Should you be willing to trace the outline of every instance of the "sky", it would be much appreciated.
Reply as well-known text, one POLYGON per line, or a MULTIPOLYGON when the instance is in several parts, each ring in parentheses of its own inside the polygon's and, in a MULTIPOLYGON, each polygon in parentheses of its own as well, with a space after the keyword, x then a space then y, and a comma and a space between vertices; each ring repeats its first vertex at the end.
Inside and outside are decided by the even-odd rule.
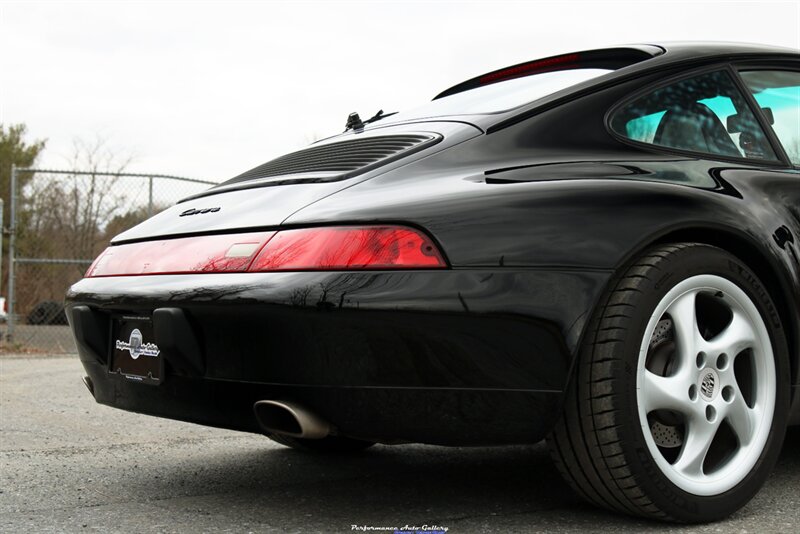
POLYGON ((48 140, 38 167, 68 168, 74 144, 102 139, 119 160, 132 159, 126 170, 176 175, 220 181, 319 138, 342 132, 349 112, 358 111, 363 119, 382 109, 388 112, 415 108, 453 84, 494 69, 553 54, 628 43, 691 40, 743 41, 800 48, 800 2, 610 2, 435 2, 300 2, 226 2, 0 1, 0 124, 26 123, 31 138, 48 140))

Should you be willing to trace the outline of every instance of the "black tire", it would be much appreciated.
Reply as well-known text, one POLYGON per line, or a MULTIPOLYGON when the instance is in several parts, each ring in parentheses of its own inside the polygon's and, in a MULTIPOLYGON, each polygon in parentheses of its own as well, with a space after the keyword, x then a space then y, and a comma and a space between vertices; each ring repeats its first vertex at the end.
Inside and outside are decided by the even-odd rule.
MULTIPOLYGON (((787 341, 775 307, 761 282, 739 259, 720 249, 706 245, 685 243, 652 248, 618 276, 602 299, 587 330, 560 420, 548 438, 551 454, 561 474, 576 491, 591 503, 619 512, 654 519, 692 523, 713 521, 725 517, 745 505, 762 486, 778 458, 786 428, 790 391, 787 341), (653 428, 641 424, 636 390, 640 351, 656 308, 673 287, 695 275, 712 275, 726 279, 740 288, 755 305, 768 331, 775 362, 775 404, 771 424, 766 416, 761 424, 766 441, 752 467, 739 473, 743 479, 722 493, 710 495, 689 493, 674 483, 656 461, 644 437, 653 428)), ((700 469, 705 470, 704 454, 700 469)))
POLYGON ((374 445, 374 442, 367 441, 338 436, 330 436, 320 439, 304 439, 274 434, 266 436, 273 441, 280 444, 300 451, 318 453, 350 453, 362 451, 374 445))

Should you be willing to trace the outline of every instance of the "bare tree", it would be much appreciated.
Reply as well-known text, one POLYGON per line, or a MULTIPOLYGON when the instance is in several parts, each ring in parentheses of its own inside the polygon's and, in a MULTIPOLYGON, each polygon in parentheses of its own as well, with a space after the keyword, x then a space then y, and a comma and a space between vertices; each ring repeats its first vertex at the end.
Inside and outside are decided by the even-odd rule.
POLYGON ((74 141, 72 154, 68 159, 70 167, 88 174, 42 175, 42 179, 32 180, 22 193, 22 216, 27 219, 21 227, 25 229, 25 235, 21 235, 21 247, 29 248, 28 253, 39 257, 92 258, 98 253, 107 237, 105 229, 112 220, 121 215, 129 208, 130 184, 122 183, 120 177, 112 174, 124 172, 132 160, 131 156, 121 156, 108 147, 107 139, 98 136, 91 142, 78 139, 74 141))
MULTIPOLYGON (((141 198, 137 204, 135 194, 143 189, 141 181, 129 182, 113 174, 125 171, 131 160, 131 156, 123 156, 111 149, 104 138, 96 137, 93 141, 75 140, 68 162, 70 168, 83 173, 63 174, 40 172, 32 176, 19 191, 17 246, 17 257, 27 258, 91 260, 99 254, 107 243, 109 230, 118 229, 124 222, 134 223, 141 219, 141 198)), ((18 270, 16 280, 18 290, 16 306, 18 313, 27 314, 50 302, 62 301, 65 289, 81 277, 88 265, 79 263, 49 264, 32 264, 18 270)))

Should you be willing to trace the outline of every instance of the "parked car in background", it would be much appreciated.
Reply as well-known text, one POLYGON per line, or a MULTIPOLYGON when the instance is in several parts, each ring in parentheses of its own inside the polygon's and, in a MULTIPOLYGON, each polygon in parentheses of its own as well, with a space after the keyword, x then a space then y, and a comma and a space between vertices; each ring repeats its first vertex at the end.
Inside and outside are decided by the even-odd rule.
POLYGON ((182 202, 116 237, 67 295, 67 311, 93 398, 98 402, 126 410, 267 435, 281 444, 309 451, 353 451, 379 443, 417 442, 448 445, 531 443, 547 438, 555 462, 567 481, 589 501, 612 510, 659 520, 701 522, 722 518, 743 506, 760 489, 776 462, 787 425, 800 422, 800 55, 797 51, 731 43, 630 46, 573 53, 531 61, 478 76, 446 90, 424 107, 401 114, 351 115, 344 133, 264 164, 182 202))
POLYGON ((28 314, 26 318, 29 325, 64 325, 68 324, 66 318, 64 305, 56 301, 41 301, 34 306, 28 314))

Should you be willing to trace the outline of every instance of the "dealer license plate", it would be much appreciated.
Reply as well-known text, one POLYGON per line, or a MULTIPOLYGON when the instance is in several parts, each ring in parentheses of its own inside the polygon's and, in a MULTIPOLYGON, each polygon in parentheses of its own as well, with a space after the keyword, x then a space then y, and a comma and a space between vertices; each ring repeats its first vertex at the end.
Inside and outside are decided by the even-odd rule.
POLYGON ((111 360, 110 372, 120 374, 129 380, 149 384, 158 384, 162 381, 164 366, 160 348, 155 344, 151 318, 140 316, 120 316, 113 319, 111 342, 111 360))

